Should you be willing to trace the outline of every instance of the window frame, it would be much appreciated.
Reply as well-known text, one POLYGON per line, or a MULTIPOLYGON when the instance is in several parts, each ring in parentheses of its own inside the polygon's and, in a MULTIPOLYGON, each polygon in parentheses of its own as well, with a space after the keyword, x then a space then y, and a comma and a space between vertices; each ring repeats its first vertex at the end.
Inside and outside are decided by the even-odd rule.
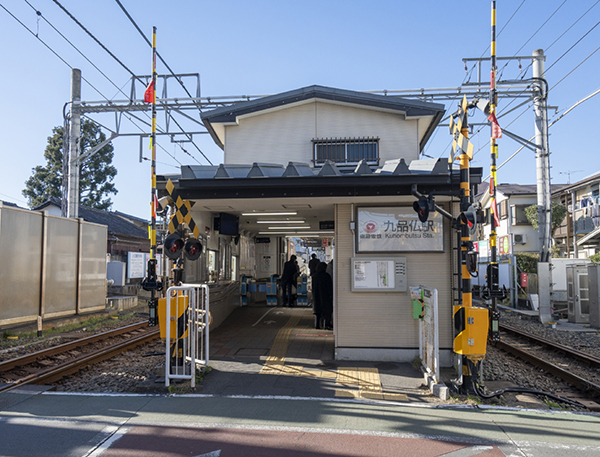
POLYGON ((371 165, 378 165, 380 157, 379 142, 379 137, 358 137, 354 138, 312 138, 313 163, 317 166, 322 165, 328 160, 332 161, 337 165, 355 165, 364 159, 371 165), (324 146, 333 149, 337 149, 343 146, 343 161, 338 157, 328 157, 327 153, 320 152, 319 149, 324 146), (362 157, 356 157, 356 153, 351 153, 352 146, 365 147, 371 147, 375 150, 370 155, 368 150, 366 155, 364 150, 359 152, 362 157))

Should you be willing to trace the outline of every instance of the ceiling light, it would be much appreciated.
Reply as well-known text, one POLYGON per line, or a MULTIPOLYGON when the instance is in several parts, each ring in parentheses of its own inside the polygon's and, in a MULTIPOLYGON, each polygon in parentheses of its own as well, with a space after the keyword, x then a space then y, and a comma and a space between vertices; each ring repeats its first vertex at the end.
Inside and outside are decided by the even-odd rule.
POLYGON ((286 227, 279 226, 275 226, 273 227, 266 227, 270 230, 280 230, 284 229, 288 230, 297 229, 309 229, 312 227, 310 226, 284 226, 286 227))
POLYGON ((291 212, 258 212, 242 213, 242 216, 276 216, 293 215, 297 215, 297 212, 293 211, 291 212))
POLYGON ((260 220, 262 221, 256 221, 256 223, 261 224, 301 224, 305 223, 305 220, 272 220, 268 221, 264 220, 265 221, 260 220))

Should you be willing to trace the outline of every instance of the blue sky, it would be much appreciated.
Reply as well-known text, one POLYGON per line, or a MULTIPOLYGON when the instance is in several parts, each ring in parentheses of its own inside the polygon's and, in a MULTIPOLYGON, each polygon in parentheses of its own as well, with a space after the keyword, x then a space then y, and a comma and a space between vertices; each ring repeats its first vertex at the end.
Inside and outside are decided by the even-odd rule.
MULTIPOLYGON (((125 7, 148 37, 156 25, 158 50, 175 73, 200 73, 202 96, 271 94, 315 84, 353 90, 411 89, 460 86, 467 76, 462 58, 489 56, 491 1, 475 0, 461 2, 381 0, 359 1, 189 1, 121 0, 125 7)), ((0 170, 0 199, 27 206, 21 193, 33 167, 45 164, 43 153, 54 126, 63 125, 62 110, 70 95, 70 69, 4 10, 0 8, 0 57, 3 69, 0 79, 3 91, 0 114, 3 140, 0 149, 4 165, 0 170)), ((600 89, 600 50, 600 25, 591 30, 600 20, 599 0, 507 0, 497 2, 497 56, 530 55, 537 48, 546 50, 549 88, 549 105, 558 107, 560 113, 548 112, 551 121, 581 99, 600 89)), ((26 25, 109 99, 122 99, 116 88, 52 29, 46 20, 62 33, 118 86, 127 92, 130 75, 71 20, 52 0, 0 0, 1 4, 26 25)), ((550 129, 551 169, 552 183, 573 182, 600 170, 599 148, 595 135, 600 125, 597 114, 600 103, 600 94, 579 106, 550 129)), ((58 1, 136 75, 151 73, 151 50, 114 1, 58 1)), ((147 161, 139 163, 139 141, 133 138, 114 139, 117 195, 112 197, 113 209, 149 218, 150 165, 147 161)), ((536 172, 534 153, 525 149, 498 171, 498 182, 535 184, 536 172)), ((158 151, 158 173, 176 173, 179 161, 184 164, 208 163, 193 146, 183 145, 194 159, 164 138, 158 151)), ((500 119, 501 126, 528 139, 534 134, 533 109, 527 105, 500 119)), ((488 127, 471 138, 477 152, 471 165, 489 169, 488 127)), ((451 138, 444 127, 435 134, 425 152, 432 157, 448 157, 451 138)), ((222 151, 205 135, 196 143, 213 163, 222 162, 222 151)), ((520 147, 506 136, 499 141, 499 165, 520 147)), ((502 79, 522 78, 517 62, 499 64, 502 79)), ((103 98, 84 81, 81 99, 90 102, 103 98)), ((516 107, 517 103, 500 102, 499 112, 516 107)), ((183 90, 173 87, 172 96, 183 96, 183 90)), ((159 61, 158 74, 168 72, 159 61)), ((456 107, 447 101, 446 109, 453 112, 456 107)), ((483 74, 490 74, 487 62, 483 74)), ((530 67, 524 77, 532 77, 530 67)), ((530 63, 522 61, 522 70, 530 63)))

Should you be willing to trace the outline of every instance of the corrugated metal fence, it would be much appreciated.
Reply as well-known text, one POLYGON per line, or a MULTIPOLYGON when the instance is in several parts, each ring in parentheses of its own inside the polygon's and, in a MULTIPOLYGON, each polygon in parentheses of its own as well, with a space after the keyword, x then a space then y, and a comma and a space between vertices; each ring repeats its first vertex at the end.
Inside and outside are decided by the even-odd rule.
POLYGON ((72 315, 104 309, 106 293, 106 251, 107 227, 86 222, 81 219, 69 219, 48 215, 42 212, 26 210, 4 206, 0 202, 0 326, 35 322, 40 315, 43 319, 72 315))

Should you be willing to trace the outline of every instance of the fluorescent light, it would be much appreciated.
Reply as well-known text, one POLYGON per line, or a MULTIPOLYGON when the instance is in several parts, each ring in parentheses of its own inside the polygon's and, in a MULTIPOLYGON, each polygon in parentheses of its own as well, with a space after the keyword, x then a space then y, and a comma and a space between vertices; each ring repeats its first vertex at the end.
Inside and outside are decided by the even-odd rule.
POLYGON ((272 227, 266 227, 270 230, 280 230, 284 229, 288 230, 297 229, 309 229, 312 227, 310 226, 276 226, 272 227))
POLYGON ((305 223, 305 220, 271 220, 269 221, 256 221, 256 223, 261 224, 301 224, 305 223))
POLYGON ((297 215, 297 212, 293 211, 295 212, 259 212, 243 213, 240 215, 245 216, 276 216, 293 215, 297 215))
POLYGON ((323 235, 334 234, 334 231, 308 231, 304 232, 292 231, 280 231, 278 232, 259 232, 258 235, 279 235, 296 236, 301 237, 305 235, 313 235, 318 236, 323 235))

